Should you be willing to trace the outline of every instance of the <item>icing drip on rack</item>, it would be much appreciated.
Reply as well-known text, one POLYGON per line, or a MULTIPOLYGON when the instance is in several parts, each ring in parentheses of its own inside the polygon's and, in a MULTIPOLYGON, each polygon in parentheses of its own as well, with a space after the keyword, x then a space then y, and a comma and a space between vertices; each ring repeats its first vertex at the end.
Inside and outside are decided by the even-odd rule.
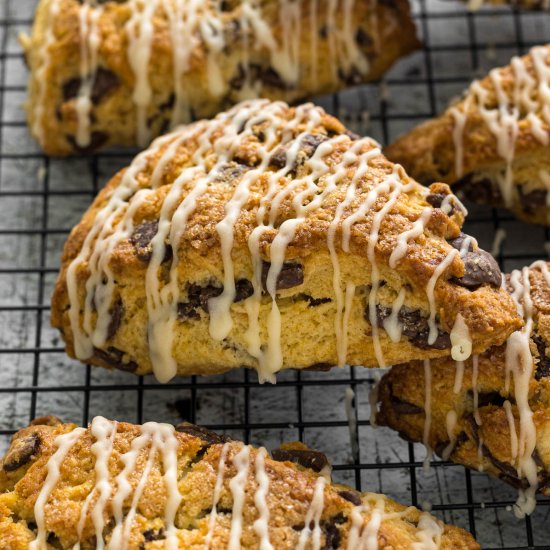
MULTIPOLYGON (((257 360, 260 381, 275 382, 275 373, 283 367, 281 339, 282 324, 277 297, 277 282, 287 257, 287 251, 301 227, 339 190, 346 190, 327 226, 327 246, 332 265, 336 313, 334 320, 338 365, 347 363, 348 327, 354 306, 356 284, 343 276, 339 255, 349 253, 353 226, 372 216, 366 253, 371 266, 371 283, 368 295, 369 317, 375 354, 380 365, 385 366, 376 314, 381 277, 377 256, 381 228, 402 195, 419 190, 418 183, 405 181, 402 169, 397 166, 364 189, 374 162, 381 157, 379 146, 368 138, 351 141, 347 135, 321 136, 311 156, 302 162, 304 176, 292 176, 300 154, 308 145, 325 112, 309 104, 298 106, 290 118, 285 103, 257 100, 243 103, 211 120, 197 122, 156 140, 149 149, 137 156, 97 213, 80 251, 68 267, 66 276, 69 301, 69 315, 77 358, 86 360, 107 344, 116 287, 110 261, 118 245, 130 238, 134 229, 136 212, 165 184, 165 170, 184 142, 197 143, 188 161, 173 178, 161 204, 156 231, 150 242, 151 252, 146 271, 147 331, 150 358, 157 380, 167 382, 178 372, 174 349, 178 318, 178 304, 182 301, 181 262, 184 251, 180 248, 187 225, 197 208, 197 203, 216 190, 216 184, 234 160, 235 152, 255 136, 255 128, 261 125, 263 136, 255 151, 259 162, 239 176, 225 204, 223 217, 216 225, 223 266, 223 286, 219 295, 208 300, 210 337, 218 341, 229 337, 233 328, 232 308, 236 293, 235 281, 249 274, 236 272, 234 260, 236 225, 251 200, 259 199, 255 226, 246 238, 252 266, 253 294, 243 301, 249 324, 245 333, 246 351, 257 360), (274 235, 269 248, 269 267, 264 289, 264 256, 261 245, 266 234, 274 235), (264 290, 272 301, 264 332, 260 325, 260 309, 265 300, 264 290), (274 151, 284 150, 284 164, 271 165, 274 151), (77 281, 84 274, 86 278, 84 297, 80 296, 77 281), (292 207, 281 223, 279 219, 290 196, 292 207), (347 151, 337 157, 334 152, 349 144, 347 151), (149 181, 141 176, 146 170, 153 170, 149 181), (266 182, 258 198, 258 181, 266 182), (364 196, 358 202, 357 195, 360 184, 364 196)), ((459 252, 453 248, 436 268, 426 288, 430 311, 428 344, 437 338, 435 285, 459 252)), ((402 260, 411 241, 424 233, 432 208, 424 208, 416 221, 410 223, 397 238, 392 262, 396 263, 402 260)), ((404 285, 395 294, 390 315, 382 324, 394 343, 401 339, 400 310, 407 300, 404 285)), ((464 348, 467 327, 457 319, 455 334, 464 348)))
POLYGON ((505 70, 497 68, 490 72, 488 78, 491 86, 487 87, 476 81, 472 83, 463 104, 449 109, 454 122, 453 137, 455 148, 455 162, 456 180, 464 176, 464 134, 470 114, 475 108, 496 140, 498 154, 505 163, 505 171, 497 179, 505 204, 509 206, 513 199, 513 185, 514 181, 513 166, 517 140, 523 121, 527 122, 534 138, 542 145, 547 146, 550 141, 550 48, 546 46, 538 46, 531 49, 528 56, 532 63, 533 71, 529 71, 524 59, 517 57, 513 58, 510 65, 513 79, 513 85, 510 91, 505 78, 505 70))

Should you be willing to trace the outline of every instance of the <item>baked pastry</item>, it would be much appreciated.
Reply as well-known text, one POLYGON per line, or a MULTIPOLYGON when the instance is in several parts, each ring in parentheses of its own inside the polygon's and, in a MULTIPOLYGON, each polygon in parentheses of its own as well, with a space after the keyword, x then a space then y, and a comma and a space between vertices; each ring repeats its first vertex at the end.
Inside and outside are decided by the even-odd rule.
POLYGON ((180 0, 112 0, 93 2, 77 0, 40 0, 31 37, 22 37, 22 43, 31 72, 27 108, 29 127, 45 152, 54 155, 89 153, 105 145, 147 145, 152 138, 184 122, 213 115, 243 99, 261 97, 296 102, 309 96, 335 92, 347 86, 378 79, 398 58, 416 49, 419 45, 407 0, 384 1, 308 0, 293 3, 286 0, 207 0, 203 2, 180 0))
POLYGON ((527 222, 550 225, 550 98, 546 86, 550 69, 550 46, 540 46, 532 49, 527 56, 513 58, 510 65, 492 70, 487 77, 472 84, 462 100, 448 108, 442 115, 419 126, 398 139, 385 150, 391 160, 401 163, 412 176, 426 184, 436 181, 442 181, 452 185, 455 192, 477 202, 494 206, 505 206, 527 222))
POLYGON ((275 450, 271 458, 267 452, 189 424, 176 427, 150 422, 141 426, 95 418, 87 429, 61 423, 53 417, 46 417, 17 432, 3 461, 0 473, 0 538, 11 550, 28 550, 46 547, 64 549, 80 548, 143 549, 223 549, 227 548, 304 549, 416 549, 427 548, 475 550, 480 548, 469 534, 413 507, 404 507, 379 494, 360 493, 348 487, 331 483, 328 462, 324 455, 297 443, 275 450))
POLYGON ((212 120, 199 122, 159 139, 109 182, 68 238, 52 303, 52 323, 62 331, 69 354, 90 363, 144 374, 153 371, 162 382, 178 374, 212 374, 243 366, 258 369, 261 380, 272 380, 280 368, 322 368, 349 363, 370 366, 398 363, 403 357, 422 358, 449 355, 454 344, 480 352, 504 339, 521 324, 510 296, 501 288, 501 275, 495 260, 460 232, 464 209, 445 185, 435 184, 429 191, 409 178, 401 167, 387 161, 374 141, 350 134, 341 123, 310 103, 292 109, 283 103, 258 100, 242 103, 212 120))
POLYGON ((524 490, 520 504, 522 509, 528 512, 532 510, 535 490, 550 496, 550 279, 549 264, 537 262, 529 268, 513 272, 508 278, 508 286, 525 318, 525 328, 513 334, 506 344, 492 349, 461 364, 448 359, 439 359, 425 365, 419 362, 394 367, 383 378, 378 389, 380 402, 379 423, 395 429, 409 441, 422 441, 446 459, 486 472, 524 490))

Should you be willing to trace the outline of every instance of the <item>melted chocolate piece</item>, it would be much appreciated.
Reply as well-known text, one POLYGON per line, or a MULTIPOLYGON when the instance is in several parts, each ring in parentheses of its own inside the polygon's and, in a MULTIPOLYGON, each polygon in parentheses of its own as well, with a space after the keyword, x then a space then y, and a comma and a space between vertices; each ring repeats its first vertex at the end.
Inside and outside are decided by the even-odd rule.
POLYGON ((288 449, 274 449, 271 454, 273 459, 277 461, 289 461, 301 465, 302 467, 310 469, 316 472, 320 472, 325 467, 329 464, 327 457, 321 452, 312 450, 288 449))
POLYGON ((523 192, 523 186, 518 186, 517 188, 521 205, 524 212, 531 214, 538 210, 547 208, 546 204, 547 198, 547 191, 544 189, 536 189, 532 191, 528 192, 523 192))
POLYGON ((165 539, 164 528, 160 528, 158 531, 153 529, 150 529, 143 532, 143 534, 144 542, 148 542, 165 539))
MULTIPOLYGON (((292 165, 290 168, 290 175, 295 176, 297 168, 303 165, 307 160, 313 156, 318 146, 329 138, 323 134, 307 134, 300 140, 300 148, 292 165)), ((278 169, 281 169, 287 165, 287 156, 285 147, 281 146, 275 150, 270 160, 270 165, 278 169)))
POLYGON ((359 506, 361 503, 361 496, 358 492, 350 490, 342 490, 344 491, 339 491, 338 494, 340 496, 344 499, 350 502, 356 506, 359 506))
POLYGON ((200 439, 209 445, 226 443, 231 441, 231 438, 225 435, 220 435, 201 426, 198 426, 188 422, 184 422, 179 424, 175 427, 176 431, 187 434, 200 439))
POLYGON ((328 520, 321 523, 321 528, 325 536, 325 542, 321 549, 322 550, 335 550, 340 548, 341 537, 340 530, 338 526, 346 521, 342 513, 328 520))
MULTIPOLYGON (((464 242, 469 236, 462 232, 460 232, 459 236, 454 239, 452 239, 448 241, 450 245, 454 248, 459 251, 462 249, 464 242)), ((473 242, 471 239, 468 245, 468 252, 473 252, 473 242)))
POLYGON ((4 459, 2 467, 3 467, 4 471, 13 471, 25 465, 34 457, 36 457, 40 447, 40 438, 38 434, 31 434, 27 436, 18 438, 13 441, 4 459))
POLYGON ((235 303, 243 301, 248 298, 254 294, 254 290, 252 282, 246 279, 240 279, 236 281, 235 286, 236 294, 234 300, 235 303))
MULTIPOLYGON (((152 247, 151 242, 157 233, 158 231, 158 220, 145 220, 135 227, 129 240, 134 247, 137 257, 145 263, 149 263, 152 255, 152 247)), ((163 262, 170 261, 173 256, 172 246, 166 244, 163 262)))
POLYGON ((538 381, 545 377, 550 376, 550 358, 546 354, 546 344, 542 337, 538 333, 533 332, 531 336, 532 341, 535 343, 539 356, 539 361, 536 367, 535 374, 535 379, 538 381))
MULTIPOLYGON (((300 264, 294 263, 284 263, 277 279, 276 286, 276 290, 289 289, 303 284, 304 280, 303 268, 300 264)), ((262 269, 262 286, 266 291, 267 289, 266 285, 269 271, 271 264, 267 262, 263 262, 262 269)))
POLYGON ((124 352, 112 346, 105 350, 94 348, 94 356, 111 366, 119 370, 127 372, 133 372, 137 371, 138 367, 137 363, 133 361, 123 362, 124 352))
POLYGON ((371 46, 373 43, 371 36, 361 27, 358 27, 358 28, 355 35, 355 40, 359 46, 364 47, 371 46))
POLYGON ((311 296, 303 294, 304 298, 308 303, 308 307, 316 307, 323 304, 332 302, 332 298, 314 298, 311 296))
POLYGON ((474 174, 468 174, 453 185, 453 188, 457 195, 462 195, 474 202, 481 204, 489 204, 492 206, 502 206, 503 200, 498 184, 490 179, 486 178, 474 180, 474 174))
MULTIPOLYGON (((450 336, 448 333, 439 330, 435 340, 432 344, 428 344, 429 330, 428 319, 422 316, 420 310, 408 310, 402 307, 398 314, 398 320, 402 326, 402 335, 406 336, 413 345, 422 349, 447 349, 451 347, 450 336)), ((384 320, 390 316, 392 309, 386 306, 376 305, 376 313, 377 325, 382 328, 384 320)), ((368 305, 365 311, 365 319, 370 323, 368 305)))
POLYGON ((107 331, 107 340, 112 339, 120 326, 122 319, 124 315, 124 309, 122 301, 119 296, 113 305, 110 311, 111 319, 108 326, 107 331))
POLYGON ((488 284, 497 288, 501 286, 502 276, 500 269, 496 260, 487 252, 481 249, 474 251, 468 251, 462 258, 465 268, 465 275, 460 278, 453 278, 452 281, 461 286, 474 290, 484 284, 488 284))

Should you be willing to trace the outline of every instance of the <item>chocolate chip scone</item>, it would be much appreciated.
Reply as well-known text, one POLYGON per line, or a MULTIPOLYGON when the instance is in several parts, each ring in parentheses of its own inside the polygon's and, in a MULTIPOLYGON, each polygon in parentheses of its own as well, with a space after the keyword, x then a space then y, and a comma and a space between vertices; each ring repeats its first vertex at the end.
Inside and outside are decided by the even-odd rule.
POLYGON ((529 268, 514 272, 508 277, 508 287, 526 321, 524 329, 513 334, 506 344, 492 349, 464 363, 456 363, 448 359, 436 360, 426 364, 419 362, 396 366, 382 378, 379 388, 380 410, 378 416, 379 423, 390 426, 408 440, 422 441, 446 459, 489 473, 525 491, 520 504, 524 510, 530 511, 534 503, 533 496, 536 490, 550 496, 550 327, 550 264, 537 262, 529 268))
POLYGON ((510 296, 500 288, 502 276, 494 259, 460 231, 464 209, 445 184, 436 184, 429 190, 410 179, 401 168, 385 159, 375 141, 350 134, 341 123, 310 103, 292 109, 283 103, 258 100, 242 103, 212 120, 198 122, 159 139, 110 181, 68 237, 52 302, 52 323, 63 332, 68 353, 86 362, 143 374, 153 371, 162 382, 178 374, 212 374, 243 366, 258 369, 261 380, 272 380, 280 368, 322 368, 349 363, 370 366, 399 363, 403 357, 420 358, 450 355, 452 346, 463 344, 478 353, 503 340, 521 324, 510 296))
POLYGON ((0 539, 4 549, 21 550, 91 548, 119 550, 260 548, 265 549, 407 549, 473 550, 481 548, 469 534, 413 507, 405 507, 380 494, 360 493, 348 487, 331 483, 328 462, 325 456, 298 443, 286 445, 269 455, 264 448, 258 449, 190 424, 176 426, 150 422, 141 426, 95 418, 87 429, 46 416, 17 432, 1 464, 0 477, 0 539))
POLYGON ((472 84, 462 100, 448 108, 442 115, 419 126, 395 141, 385 152, 390 159, 403 165, 413 177, 426 184, 441 180, 452 185, 455 192, 477 202, 494 206, 506 206, 520 218, 533 223, 550 225, 550 96, 546 89, 550 71, 550 46, 540 46, 532 49, 527 56, 513 58, 510 65, 492 70, 487 77, 472 84))
POLYGON ((263 97, 294 102, 313 95, 335 92, 347 86, 377 79, 400 57, 416 49, 419 44, 407 0, 395 0, 391 2, 312 0, 293 2, 285 0, 206 0, 202 2, 183 0, 101 0, 95 3, 76 0, 40 0, 31 37, 21 39, 31 73, 27 108, 29 127, 47 154, 64 155, 92 152, 105 145, 147 145, 152 138, 183 122, 213 115, 243 99, 263 97))

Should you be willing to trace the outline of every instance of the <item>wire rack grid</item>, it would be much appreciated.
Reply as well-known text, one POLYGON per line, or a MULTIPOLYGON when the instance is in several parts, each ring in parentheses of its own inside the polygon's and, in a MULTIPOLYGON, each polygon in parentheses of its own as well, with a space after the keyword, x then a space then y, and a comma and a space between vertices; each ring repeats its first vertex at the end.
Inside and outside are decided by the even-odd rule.
MULTIPOLYGON (((272 449, 284 441, 299 439, 326 453, 334 463, 334 478, 363 490, 382 492, 406 504, 431 508, 440 518, 470 530, 485 549, 550 549, 550 500, 541 498, 533 516, 518 521, 511 511, 516 491, 486 476, 443 461, 434 461, 429 471, 422 470, 423 448, 400 440, 394 432, 370 425, 369 393, 376 381, 377 371, 358 368, 333 369, 330 373, 282 372, 275 386, 260 386, 253 372, 235 372, 211 378, 179 378, 167 385, 158 385, 153 378, 84 367, 66 357, 59 337, 49 324, 49 301, 64 240, 97 191, 115 171, 129 162, 134 152, 110 151, 86 158, 58 159, 45 157, 28 134, 21 105, 24 100, 27 73, 16 35, 30 30, 36 0, 3 0, 0 4, 0 452, 4 451, 12 434, 31 419, 42 414, 55 414, 67 421, 86 424, 95 414, 135 422, 154 420, 176 423, 186 419, 272 449), (345 404, 348 387, 356 394, 351 434, 345 404), (358 452, 351 454, 350 437, 359 440, 358 452)), ((445 0, 413 0, 413 11, 425 48, 399 63, 383 81, 317 100, 320 104, 346 121, 350 128, 386 143, 404 130, 437 113, 477 75, 536 44, 550 42, 550 14, 524 13, 506 8, 484 8, 475 14, 468 13, 462 3, 445 0)), ((477 237, 484 248, 493 249, 505 271, 547 256, 548 230, 525 226, 503 211, 472 206, 466 230, 477 237)))

